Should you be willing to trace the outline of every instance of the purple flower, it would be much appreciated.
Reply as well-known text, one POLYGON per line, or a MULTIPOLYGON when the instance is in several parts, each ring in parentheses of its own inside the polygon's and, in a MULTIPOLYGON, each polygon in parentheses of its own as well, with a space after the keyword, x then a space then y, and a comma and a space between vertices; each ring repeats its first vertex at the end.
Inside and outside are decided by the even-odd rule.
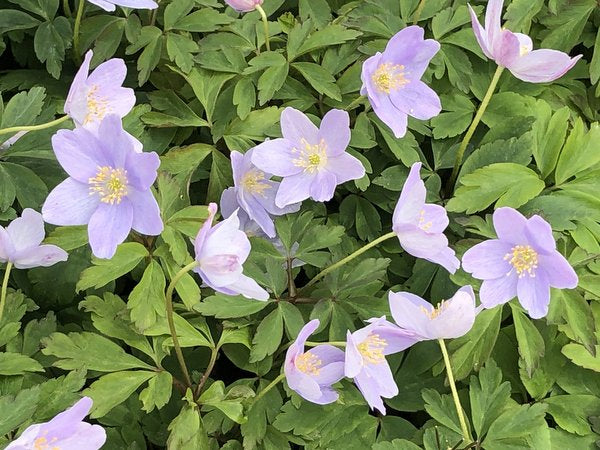
POLYGON ((257 5, 262 5, 264 0, 224 0, 228 5, 234 9, 239 12, 249 12, 255 9, 257 5))
POLYGON ((475 296, 471 286, 464 286, 456 292, 452 298, 442 302, 435 308, 429 303, 416 295, 406 292, 389 292, 389 303, 391 312, 395 322, 400 327, 415 334, 419 340, 445 339, 461 337, 472 328, 477 312, 475 305, 475 296))
POLYGON ((158 5, 155 1, 151 0, 87 0, 91 3, 105 10, 111 12, 116 10, 115 5, 124 7, 142 9, 154 9, 158 7, 158 5))
POLYGON ((306 324, 301 330, 296 340, 287 350, 285 362, 284 371, 289 387, 308 401, 318 404, 326 404, 334 402, 338 399, 338 393, 330 387, 344 377, 344 352, 336 347, 326 344, 317 346, 304 353, 304 345, 307 338, 319 327, 319 319, 314 319, 306 324))
POLYGON ((462 260, 464 270, 472 274, 475 278, 484 280, 479 293, 483 307, 488 308, 507 302, 516 296, 532 318, 541 318, 547 314, 550 297, 550 287, 574 289, 578 283, 578 277, 568 262, 557 250, 550 225, 539 216, 535 215, 528 219, 513 208, 503 207, 493 213, 493 222, 498 238, 485 241, 474 246, 465 253, 462 260))
POLYGON ((217 210, 217 206, 214 202, 208 206, 209 215, 194 240, 195 258, 198 264, 193 270, 198 273, 206 285, 219 292, 229 295, 236 295, 240 294, 247 298, 262 300, 268 300, 270 295, 251 278, 243 274, 243 265, 249 254, 251 246, 247 236, 240 228, 240 223, 236 212, 223 221, 213 227, 212 222, 217 210))
POLYGON ((100 258, 112 258, 118 245, 126 239, 131 229, 146 235, 159 235, 163 228, 159 207, 150 189, 156 178, 160 160, 156 153, 136 153, 132 142, 122 127, 120 118, 116 115, 109 115, 101 122, 98 132, 101 139, 86 129, 60 130, 52 137, 52 144, 57 159, 69 177, 50 192, 42 208, 42 213, 45 221, 57 225, 88 225, 88 235, 93 254, 100 258))
POLYGON ((363 395, 370 407, 378 409, 384 415, 386 410, 381 397, 392 398, 398 394, 398 389, 389 366, 384 355, 400 352, 414 344, 417 340, 413 334, 401 329, 385 320, 385 316, 378 319, 371 319, 369 325, 352 333, 348 330, 345 357, 345 376, 352 378, 363 395))
POLYGON ((26 269, 36 267, 47 267, 62 261, 66 261, 69 255, 62 249, 54 245, 41 245, 45 235, 44 224, 41 214, 29 208, 23 210, 21 217, 14 220, 5 228, 0 225, 0 262, 11 262, 15 268, 22 269, 26 269))
POLYGON ((288 107, 281 113, 281 126, 283 138, 269 140, 255 147, 251 160, 254 165, 265 172, 283 177, 275 198, 275 205, 281 208, 309 198, 319 202, 330 200, 333 196, 336 186, 351 180, 362 178, 365 173, 362 163, 345 151, 350 141, 349 115, 345 111, 334 109, 326 113, 318 129, 301 111, 288 107))
POLYGON ((424 28, 414 25, 403 29, 394 35, 388 43, 383 53, 378 52, 363 63, 361 78, 363 83, 361 91, 361 95, 367 95, 373 110, 380 119, 391 128, 397 138, 403 137, 406 132, 408 115, 421 120, 427 120, 439 114, 441 110, 441 103, 437 94, 429 87, 421 79, 431 59, 440 50, 440 45, 437 41, 430 39, 424 40, 424 28))
POLYGON ((514 33, 501 27, 501 16, 503 4, 503 0, 488 0, 485 19, 485 29, 481 26, 473 9, 469 6, 474 34, 482 50, 487 57, 494 60, 498 65, 509 69, 514 76, 524 81, 538 83, 552 81, 562 76, 575 65, 582 55, 571 58, 564 52, 549 49, 533 50, 532 40, 526 34, 514 33))
POLYGON ((451 273, 455 273, 461 263, 455 256, 455 252, 448 247, 448 241, 443 232, 449 223, 446 211, 442 206, 425 203, 426 193, 426 188, 420 177, 421 162, 413 163, 408 177, 404 185, 393 215, 393 230, 397 235, 404 250, 415 257, 422 258, 442 266, 451 273))
POLYGON ((48 422, 29 426, 20 437, 8 445, 5 450, 53 450, 57 449, 64 450, 99 450, 106 440, 106 432, 100 425, 92 425, 83 421, 84 417, 88 414, 92 404, 91 398, 83 396, 75 405, 56 416, 48 422))
POLYGON ((136 101, 134 91, 129 88, 122 87, 127 71, 124 60, 115 58, 109 60, 99 65, 92 73, 88 75, 90 64, 93 54, 91 50, 86 53, 84 61, 74 78, 63 109, 73 120, 78 127, 83 127, 96 132, 104 117, 110 114, 115 114, 122 118, 130 112, 136 101))
POLYGON ((250 150, 244 154, 234 151, 230 152, 233 173, 234 185, 223 192, 221 199, 221 208, 225 217, 229 216, 236 208, 241 208, 251 220, 255 221, 268 237, 274 238, 276 234, 274 224, 270 215, 281 215, 298 211, 301 204, 294 204, 281 209, 275 205, 275 195, 281 183, 269 180, 272 175, 261 171, 252 164, 251 159, 254 149, 250 150), (227 209, 228 214, 224 214, 227 209))

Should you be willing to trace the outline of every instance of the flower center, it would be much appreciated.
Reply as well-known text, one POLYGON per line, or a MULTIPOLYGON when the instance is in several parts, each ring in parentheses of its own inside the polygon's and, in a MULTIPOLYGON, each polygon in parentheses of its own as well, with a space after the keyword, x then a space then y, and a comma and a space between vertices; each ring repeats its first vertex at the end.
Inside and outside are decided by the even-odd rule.
MULTIPOLYGON (((524 277, 527 273, 531 277, 535 277, 535 270, 538 266, 538 254, 530 245, 517 245, 511 249, 511 253, 507 253, 504 257, 504 260, 508 260, 509 262, 514 268, 520 278, 524 277)), ((506 274, 508 275, 513 271, 512 271, 506 274)))
POLYGON ((322 362, 317 356, 309 351, 301 354, 296 357, 295 362, 297 369, 304 373, 314 376, 319 375, 322 362))
POLYGON ((420 212, 419 219, 418 227, 423 230, 425 231, 429 230, 432 226, 432 221, 426 221, 425 212, 426 211, 422 209, 420 212))
POLYGON ((245 190, 250 193, 265 196, 264 192, 272 187, 271 185, 265 182, 265 176, 264 172, 256 169, 252 169, 245 173, 242 179, 242 184, 245 190))
POLYGON ((369 363, 374 364, 378 364, 386 360, 383 352, 385 347, 388 345, 385 339, 380 338, 378 334, 369 334, 367 338, 357 346, 359 353, 363 356, 363 360, 369 363))
POLYGON ((422 306, 421 305, 420 309, 430 320, 432 320, 438 317, 446 308, 448 304, 449 303, 444 300, 442 300, 438 305, 437 307, 430 310, 422 306))
POLYGON ((43 437, 38 437, 33 443, 33 449, 31 450, 60 450, 60 447, 56 446, 54 446, 50 447, 51 443, 56 441, 59 439, 55 438, 52 438, 50 442, 48 441, 46 437, 42 436, 43 437))
POLYGON ((120 203, 123 197, 127 195, 128 191, 127 184, 127 171, 123 169, 117 169, 107 166, 99 167, 95 177, 89 178, 88 182, 90 195, 98 194, 102 202, 110 204, 120 203))
POLYGON ((410 80, 406 79, 403 65, 394 65, 390 63, 385 63, 380 65, 372 75, 372 80, 378 90, 387 94, 402 87, 410 82, 410 80))
POLYGON ((111 109, 106 99, 98 95, 98 91, 99 89, 98 85, 94 85, 87 91, 87 114, 84 120, 84 125, 94 121, 101 121, 103 117, 111 111, 111 109))
POLYGON ((304 170, 310 173, 313 173, 327 164, 327 145, 324 139, 321 139, 318 144, 310 144, 304 137, 301 141, 302 147, 298 148, 294 147, 291 153, 297 153, 299 156, 291 161, 295 166, 304 168, 304 170))

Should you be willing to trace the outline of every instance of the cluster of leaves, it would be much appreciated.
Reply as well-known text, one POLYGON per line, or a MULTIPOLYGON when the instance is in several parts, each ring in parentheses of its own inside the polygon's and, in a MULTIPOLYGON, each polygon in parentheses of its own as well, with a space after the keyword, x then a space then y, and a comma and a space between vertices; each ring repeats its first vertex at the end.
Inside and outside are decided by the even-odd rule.
MULTIPOLYGON (((453 448, 460 440, 460 428, 437 348, 425 342, 389 359, 401 394, 387 402, 388 416, 375 418, 354 386, 343 380, 340 401, 327 407, 309 404, 290 391, 276 388, 254 403, 253 396, 279 374, 286 346, 309 318, 321 319, 314 341, 338 341, 368 318, 388 314, 386 294, 391 287, 427 297, 434 303, 453 294, 457 285, 478 283, 462 271, 450 276, 433 264, 404 255, 392 240, 327 276, 315 288, 287 297, 320 270, 389 230, 392 210, 412 162, 424 162, 429 201, 442 202, 451 213, 450 240, 459 255, 480 239, 494 237, 490 214, 494 207, 512 206, 527 214, 540 214, 551 223, 561 251, 576 268, 581 282, 575 291, 553 291, 549 317, 533 322, 514 304, 480 313, 471 332, 449 344, 450 357, 478 447, 488 449, 523 448, 594 448, 600 432, 600 129, 597 122, 600 108, 600 15, 596 0, 513 0, 504 15, 511 30, 530 33, 536 45, 585 55, 567 75, 551 85, 528 84, 504 74, 469 149, 453 196, 443 190, 458 147, 495 69, 476 44, 464 1, 426 0, 418 23, 442 45, 424 78, 442 97, 443 112, 429 123, 409 120, 409 132, 400 140, 364 105, 352 110, 352 139, 349 151, 365 164, 366 177, 340 187, 328 205, 306 202, 300 212, 277 219, 276 226, 283 250, 263 238, 254 238, 246 273, 273 292, 273 300, 264 303, 216 294, 188 273, 178 282, 175 324, 194 381, 204 378, 204 390, 196 396, 184 391, 165 315, 165 287, 177 271, 194 257, 189 242, 207 215, 206 205, 232 184, 229 150, 244 151, 279 134, 279 115, 289 105, 320 118, 330 108, 345 108, 358 97, 362 61, 383 47, 393 34, 411 23, 418 0, 266 0, 263 6, 270 19, 271 51, 265 51, 259 12, 239 15, 216 0, 162 0, 157 11, 124 10, 110 15, 88 4, 78 50, 73 49, 73 19, 59 0, 0 0, 0 59, 7 70, 0 74, 0 128, 45 123, 60 113, 75 67, 70 58, 91 47, 96 64, 114 56, 124 58, 129 67, 128 85, 137 87, 138 104, 124 122, 126 129, 162 157, 156 192, 166 230, 156 240, 134 235, 111 260, 91 259, 85 227, 53 228, 46 241, 69 251, 69 260, 53 267, 14 272, 0 331, 0 446, 31 423, 47 420, 84 393, 95 400, 91 416, 108 430, 107 448, 238 449, 283 449, 298 445, 307 448, 396 450, 453 448)), ((24 207, 39 209, 47 194, 64 176, 53 155, 50 140, 55 128, 27 134, 0 152, 0 220, 9 221, 24 207)))

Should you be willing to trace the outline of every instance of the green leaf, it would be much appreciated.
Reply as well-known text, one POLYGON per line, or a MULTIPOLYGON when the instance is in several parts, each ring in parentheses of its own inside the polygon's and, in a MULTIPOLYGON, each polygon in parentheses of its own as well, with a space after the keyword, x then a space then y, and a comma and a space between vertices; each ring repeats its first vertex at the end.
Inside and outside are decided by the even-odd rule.
POLYGON ((582 345, 574 343, 566 344, 562 349, 562 353, 568 358, 575 364, 584 368, 592 370, 600 373, 600 354, 593 355, 582 345))
POLYGON ((252 347, 250 355, 250 363, 261 361, 266 357, 273 354, 279 347, 279 345, 283 336, 283 314, 281 309, 277 308, 270 313, 262 320, 257 328, 252 344, 252 347))
POLYGON ((393 441, 387 442, 378 442, 372 446, 372 450, 418 450, 422 448, 410 441, 405 439, 394 439, 393 441))
POLYGON ((44 241, 44 243, 58 246, 66 251, 70 251, 82 247, 88 243, 88 238, 87 225, 78 226, 58 227, 51 231, 44 241))
POLYGON ((24 166, 7 162, 2 162, 2 167, 12 178, 16 191, 16 197, 22 208, 32 208, 39 209, 47 196, 48 192, 48 188, 41 178, 30 169, 24 166))
POLYGON ((281 311, 285 325, 285 329, 287 333, 288 337, 293 338, 297 337, 301 329, 304 325, 304 320, 302 315, 299 309, 293 304, 289 302, 284 301, 278 303, 278 307, 281 311))
POLYGON ((592 124, 586 133, 583 122, 580 118, 575 121, 574 126, 565 143, 559 158, 555 173, 556 183, 561 184, 574 175, 595 165, 600 162, 600 157, 594 149, 600 140, 600 125, 597 123, 592 124))
POLYGON ((207 203, 214 201, 219 201, 222 193, 225 189, 233 184, 233 178, 231 164, 230 160, 218 151, 216 150, 212 152, 212 159, 209 183, 206 194, 207 198, 206 199, 207 203))
POLYGON ((16 191, 13 179, 8 172, 4 167, 4 164, 0 164, 0 211, 6 211, 13 203, 15 199, 16 195, 16 191))
POLYGON ((158 91, 147 94, 153 108, 161 112, 152 111, 145 114, 142 117, 143 122, 151 126, 158 127, 195 127, 208 126, 208 123, 197 115, 175 92, 170 90, 166 91, 158 91))
POLYGON ((0 416, 0 436, 6 435, 30 419, 34 413, 38 405, 40 389, 39 385, 34 387, 22 390, 15 395, 5 395, 0 397, 0 410, 2 413, 0 416))
POLYGON ((138 82, 141 87, 149 78, 151 73, 157 66, 161 56, 164 38, 160 29, 154 26, 143 26, 136 42, 127 47, 126 54, 132 54, 144 48, 137 61, 138 77, 138 82))
POLYGON ((264 309, 269 303, 255 300, 251 300, 241 296, 232 296, 216 293, 215 295, 204 298, 202 302, 194 306, 194 310, 206 316, 213 316, 219 319, 225 319, 243 317, 248 316, 264 309))
POLYGON ((482 445, 483 448, 494 450, 505 450, 508 446, 512 449, 549 448, 546 446, 540 447, 535 443, 539 440, 545 442, 549 440, 548 430, 548 426, 544 418, 547 406, 539 403, 531 405, 521 405, 506 409, 491 425, 482 445))
POLYGON ((21 375, 27 372, 43 372, 43 368, 39 362, 27 356, 18 353, 4 352, 0 352, 0 375, 8 376, 9 375, 21 375))
MULTIPOLYGON (((211 384, 209 388, 203 392, 199 399, 200 404, 216 408, 223 412, 227 417, 237 423, 244 423, 246 420, 243 413, 243 406, 241 402, 242 398, 230 398, 230 396, 225 393, 225 384, 219 380, 211 384)), ((250 390, 250 394, 254 395, 253 391, 250 390)))
POLYGON ((304 21, 311 18, 317 28, 323 28, 331 19, 331 10, 326 0, 299 0, 299 6, 300 18, 304 21))
POLYGON ((560 427, 570 433, 574 433, 583 436, 592 433, 589 421, 589 417, 600 412, 600 398, 593 395, 556 395, 543 400, 544 403, 548 405, 548 412, 554 419, 560 427))
POLYGON ((168 448, 175 450, 188 450, 207 449, 211 448, 209 443, 207 434, 205 430, 198 410, 196 406, 185 405, 169 425, 168 429, 170 432, 167 442, 168 448))
POLYGON ((487 432, 492 422, 496 420, 503 411, 509 402, 511 393, 511 387, 509 382, 502 382, 502 373, 493 360, 489 360, 486 364, 480 371, 478 377, 471 376, 469 388, 469 393, 471 408, 471 414, 474 429, 479 437, 484 436, 487 432))
POLYGON ((431 119, 431 124, 433 128, 433 135, 435 139, 440 139, 457 136, 465 131, 469 126, 473 117, 474 111, 474 106, 470 99, 466 96, 457 92, 452 95, 445 95, 441 96, 442 103, 444 112, 431 119))
POLYGON ((564 143, 569 121, 570 111, 566 106, 553 113, 548 104, 544 102, 538 102, 539 105, 543 105, 538 110, 539 113, 533 127, 533 131, 535 138, 535 144, 533 147, 533 155, 543 179, 546 178, 554 169, 558 159, 559 153, 564 143))
POLYGON ((134 287, 129 296, 127 306, 130 311, 132 320, 141 332, 155 324, 158 316, 164 317, 165 313, 165 296, 166 280, 160 264, 153 259, 147 266, 139 283, 134 287))
POLYGON ((35 124, 35 119, 40 115, 46 96, 46 90, 42 87, 35 87, 26 92, 21 92, 13 96, 6 105, 3 113, 0 128, 7 128, 17 126, 23 126, 35 124))
POLYGON ((204 33, 217 30, 220 26, 232 23, 236 19, 225 14, 219 12, 211 8, 204 8, 193 12, 177 21, 172 28, 179 30, 193 32, 200 32, 204 33))
POLYGON ((237 113, 239 118, 243 120, 247 117, 256 104, 256 89, 251 78, 242 78, 236 85, 234 89, 233 100, 233 104, 237 106, 237 113))
POLYGON ((348 29, 338 24, 328 24, 325 28, 316 31, 303 41, 296 53, 290 54, 288 59, 291 61, 304 54, 311 52, 320 48, 341 44, 345 42, 354 40, 363 33, 355 30, 348 29))
POLYGON ((421 393, 425 402, 425 409, 432 418, 441 424, 458 433, 461 433, 461 428, 457 412, 451 395, 442 395, 432 389, 424 389, 421 393))
POLYGON ((2 9, 0 12, 0 35, 8 31, 21 30, 33 28, 39 25, 41 22, 23 11, 6 9, 2 9))
POLYGON ((197 43, 189 37, 170 32, 166 34, 166 43, 167 53, 171 61, 176 63, 176 64, 184 73, 189 73, 194 64, 194 55, 192 54, 199 52, 199 47, 197 43))
POLYGON ((164 13, 164 29, 168 30, 174 27, 176 23, 184 17, 191 11, 194 6, 194 0, 175 0, 170 3, 166 6, 164 13))
POLYGON ((527 373, 531 377, 534 371, 538 366, 541 358, 544 356, 545 346, 543 338, 538 330, 529 318, 524 314, 520 308, 512 303, 510 303, 518 345, 519 354, 524 362, 527 373))
POLYGON ((483 145, 471 153, 462 166, 459 176, 459 180, 464 176, 478 169, 494 163, 500 163, 504 162, 527 166, 531 161, 533 138, 531 133, 527 133, 518 138, 511 138, 508 140, 497 140, 483 145))
POLYGON ((40 25, 37 29, 34 38, 34 47, 37 58, 43 63, 45 62, 47 71, 55 78, 58 79, 61 73, 66 50, 71 47, 71 42, 72 32, 70 24, 66 17, 60 16, 51 21, 48 21, 40 25))
POLYGON ((168 403, 171 397, 172 392, 173 378, 169 372, 165 371, 159 372, 149 380, 148 387, 141 392, 139 397, 143 404, 143 410, 149 413, 155 408, 160 409, 168 403))
POLYGON ((292 63, 292 67, 299 71, 302 75, 316 91, 329 97, 335 100, 341 101, 342 99, 339 87, 335 83, 335 78, 324 68, 314 63, 306 62, 297 62, 292 63))

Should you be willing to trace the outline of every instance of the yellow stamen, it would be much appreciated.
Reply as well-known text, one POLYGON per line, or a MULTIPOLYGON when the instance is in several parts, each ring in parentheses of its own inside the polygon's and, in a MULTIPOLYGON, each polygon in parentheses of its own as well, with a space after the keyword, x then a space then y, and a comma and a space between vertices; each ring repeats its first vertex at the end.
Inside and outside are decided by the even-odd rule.
MULTIPOLYGON (((521 279, 523 277, 528 274, 531 277, 535 277, 535 270, 538 266, 538 254, 530 245, 518 245, 511 248, 511 253, 507 253, 504 257, 504 260, 508 260, 521 279)), ((506 274, 510 275, 512 270, 506 274)))
POLYGON ((448 305, 448 301, 442 300, 438 305, 437 307, 430 310, 422 306, 421 305, 420 309, 430 320, 432 320, 436 318, 445 310, 448 305))
POLYGON ((295 364, 298 370, 313 376, 319 375, 322 362, 314 353, 308 351, 301 354, 296 357, 295 364))
POLYGON ((33 442, 33 446, 32 450, 60 450, 60 447, 56 446, 54 446, 50 447, 50 445, 59 439, 55 437, 49 442, 46 437, 42 436, 43 437, 39 437, 33 442))
POLYGON ((425 221, 426 219, 424 210, 421 210, 419 220, 418 227, 425 231, 427 231, 433 225, 431 220, 426 222, 425 221))
POLYGON ((90 195, 98 194, 102 202, 110 204, 120 203, 123 197, 127 195, 128 191, 127 182, 127 171, 123 169, 117 169, 107 166, 98 167, 98 171, 95 177, 89 178, 89 191, 90 195))
POLYGON ((390 94, 391 92, 401 88, 410 82, 406 77, 406 73, 403 65, 394 65, 390 63, 385 63, 380 65, 372 75, 372 80, 378 90, 387 94, 390 94))
POLYGON ((242 180, 242 184, 245 190, 251 193, 260 195, 264 197, 265 196, 264 192, 272 187, 269 183, 264 182, 265 178, 265 173, 259 170, 255 169, 251 169, 243 176, 242 180))
POLYGON ((87 91, 87 114, 84 120, 84 125, 94 121, 100 121, 108 114, 113 111, 108 102, 105 98, 98 95, 99 86, 94 85, 87 91))
POLYGON ((327 145, 324 139, 321 139, 318 144, 310 144, 304 137, 301 141, 302 147, 298 148, 294 147, 291 152, 299 155, 297 158, 292 160, 292 162, 295 166, 304 168, 304 170, 310 173, 313 173, 327 164, 327 145))
POLYGON ((376 334, 369 334, 365 340, 359 344, 357 346, 359 352, 363 357, 363 361, 372 364, 377 364, 381 363, 385 361, 384 353, 383 352, 386 346, 388 345, 385 339, 381 338, 376 334))

